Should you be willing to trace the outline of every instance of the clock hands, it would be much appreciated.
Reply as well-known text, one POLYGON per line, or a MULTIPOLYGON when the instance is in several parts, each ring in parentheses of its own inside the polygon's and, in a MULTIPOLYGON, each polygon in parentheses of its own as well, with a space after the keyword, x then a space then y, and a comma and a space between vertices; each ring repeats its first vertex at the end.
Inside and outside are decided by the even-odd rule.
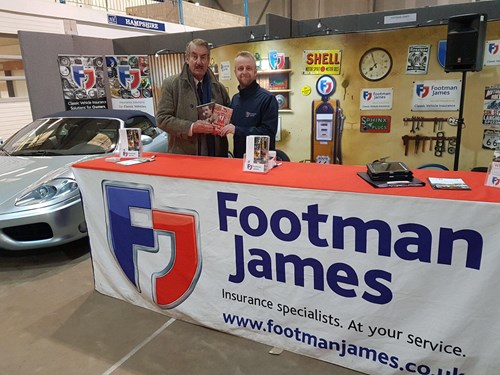
POLYGON ((373 51, 371 54, 370 52, 370 55, 372 59, 374 64, 369 68, 369 71, 371 71, 377 67, 377 63, 374 57, 373 51))
POLYGON ((359 64, 359 67, 362 77, 370 81, 376 81, 381 79, 385 77, 389 72, 391 68, 392 62, 391 56, 388 52, 381 48, 374 48, 365 52, 362 57, 359 64))

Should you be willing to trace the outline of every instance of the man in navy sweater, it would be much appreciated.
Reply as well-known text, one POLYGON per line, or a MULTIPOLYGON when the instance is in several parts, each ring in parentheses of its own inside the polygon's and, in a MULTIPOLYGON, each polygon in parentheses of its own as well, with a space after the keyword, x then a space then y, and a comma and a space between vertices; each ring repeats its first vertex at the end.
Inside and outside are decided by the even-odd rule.
POLYGON ((251 135, 268 135, 270 138, 270 150, 275 150, 275 139, 278 123, 278 103, 274 95, 268 91, 260 87, 256 80, 257 74, 256 59, 250 52, 242 51, 237 54, 235 60, 235 74, 239 84, 239 93, 233 96, 230 107, 233 108, 233 112, 230 123, 221 129, 221 137, 232 133, 234 144, 233 153, 235 158, 242 158, 246 150, 246 136, 251 135))

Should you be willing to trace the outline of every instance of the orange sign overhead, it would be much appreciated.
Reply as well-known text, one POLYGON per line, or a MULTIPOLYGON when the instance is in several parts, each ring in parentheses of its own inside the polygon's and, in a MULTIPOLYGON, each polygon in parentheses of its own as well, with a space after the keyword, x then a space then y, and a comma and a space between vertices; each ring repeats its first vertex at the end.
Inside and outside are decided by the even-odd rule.
POLYGON ((304 69, 303 74, 323 74, 340 75, 341 61, 342 50, 304 50, 303 57, 304 65, 304 69))

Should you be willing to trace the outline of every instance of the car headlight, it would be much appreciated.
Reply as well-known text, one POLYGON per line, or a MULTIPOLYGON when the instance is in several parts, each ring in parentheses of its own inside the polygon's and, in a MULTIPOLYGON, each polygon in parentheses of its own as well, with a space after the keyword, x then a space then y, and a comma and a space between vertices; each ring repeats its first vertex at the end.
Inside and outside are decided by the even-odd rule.
POLYGON ((23 206, 42 203, 52 200, 60 198, 64 199, 64 197, 69 196, 76 191, 78 191, 78 185, 74 179, 66 178, 58 178, 39 185, 23 195, 16 202, 16 206, 23 206))

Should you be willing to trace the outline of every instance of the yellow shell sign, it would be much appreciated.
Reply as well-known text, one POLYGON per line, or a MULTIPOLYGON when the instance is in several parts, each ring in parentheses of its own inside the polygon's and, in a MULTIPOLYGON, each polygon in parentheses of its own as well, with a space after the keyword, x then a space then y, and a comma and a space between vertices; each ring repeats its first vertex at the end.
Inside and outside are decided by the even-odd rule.
POLYGON ((303 74, 323 74, 338 75, 340 74, 342 51, 340 50, 303 50, 303 57, 304 69, 303 74))

